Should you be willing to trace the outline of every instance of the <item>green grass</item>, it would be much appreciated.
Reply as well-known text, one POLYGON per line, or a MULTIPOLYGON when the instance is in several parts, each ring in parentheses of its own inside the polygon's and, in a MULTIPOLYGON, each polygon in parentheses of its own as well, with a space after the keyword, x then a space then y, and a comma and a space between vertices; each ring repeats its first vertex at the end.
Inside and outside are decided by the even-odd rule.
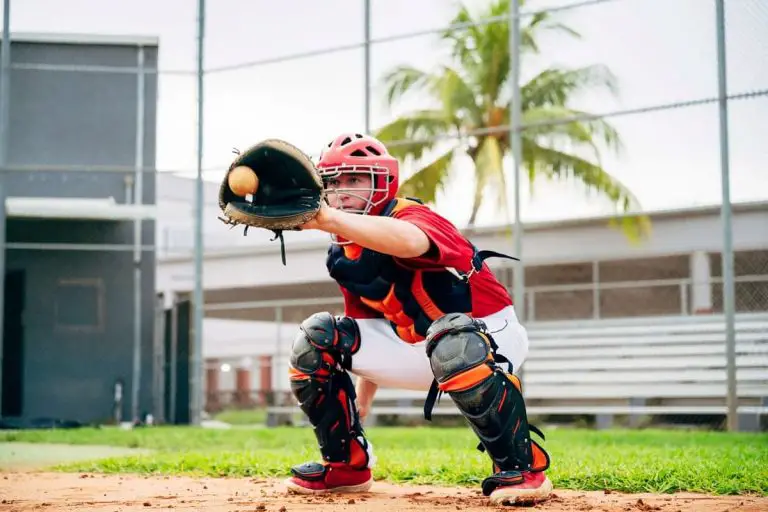
POLYGON ((43 468, 61 463, 120 456, 128 456, 147 451, 123 447, 90 445, 86 446, 75 446, 64 444, 51 444, 14 442, 12 443, 0 443, 0 470, 21 470, 43 468))
POLYGON ((212 419, 233 425, 266 425, 267 413, 265 408, 259 408, 261 409, 227 410, 219 413, 212 419))
MULTIPOLYGON (((549 475, 558 488, 636 492, 662 492, 687 491, 720 494, 751 494, 768 495, 768 435, 694 431, 624 430, 603 431, 551 429, 544 444, 553 459, 549 475)), ((174 474, 271 477, 287 475, 291 465, 319 458, 312 430, 305 428, 245 429, 218 430, 175 427, 155 427, 125 431, 111 428, 49 431, 24 431, 0 433, 0 442, 16 441, 48 443, 93 444, 143 448, 153 450, 154 454, 107 458, 98 461, 69 463, 55 468, 62 471, 117 472, 137 472, 151 474, 174 474)), ((397 482, 477 485, 490 471, 488 456, 475 450, 476 439, 469 429, 373 427, 367 430, 379 462, 374 471, 376 478, 397 482)))

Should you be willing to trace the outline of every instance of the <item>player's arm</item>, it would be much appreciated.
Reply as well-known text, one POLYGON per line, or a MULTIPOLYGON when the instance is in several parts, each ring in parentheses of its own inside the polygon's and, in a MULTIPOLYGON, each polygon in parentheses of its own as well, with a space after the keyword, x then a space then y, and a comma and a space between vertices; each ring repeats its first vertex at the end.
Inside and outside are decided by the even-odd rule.
MULTIPOLYGON (((378 318, 381 314, 372 309, 363 303, 359 298, 340 285, 339 287, 344 299, 344 315, 350 317, 358 319, 363 318, 378 318)), ((370 410, 373 399, 378 385, 359 376, 355 387, 357 396, 356 401, 359 415, 362 421, 366 417, 370 410)))
POLYGON ((373 399, 378 388, 378 384, 360 377, 359 376, 356 387, 357 403, 358 411, 361 421, 365 419, 371 409, 373 399))
POLYGON ((332 208, 323 205, 317 217, 303 226, 302 229, 316 229, 335 234, 365 248, 400 258, 414 258, 425 254, 430 248, 431 241, 420 228, 410 222, 390 217, 359 215, 332 208))

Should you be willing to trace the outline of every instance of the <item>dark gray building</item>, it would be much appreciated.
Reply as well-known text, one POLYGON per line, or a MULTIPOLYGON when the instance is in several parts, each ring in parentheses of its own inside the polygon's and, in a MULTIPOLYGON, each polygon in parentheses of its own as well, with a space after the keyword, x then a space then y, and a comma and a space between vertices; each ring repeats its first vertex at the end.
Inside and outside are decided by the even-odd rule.
POLYGON ((4 205, 0 214, 4 257, 0 261, 4 283, 0 415, 4 418, 54 418, 84 422, 105 422, 115 418, 114 401, 116 383, 122 385, 122 406, 118 409, 123 421, 151 411, 155 309, 155 230, 154 226, 156 117, 158 40, 148 38, 53 35, 21 35, 11 33, 10 66, 3 66, 3 92, 7 107, 5 144, 0 152, 0 194, 4 205))

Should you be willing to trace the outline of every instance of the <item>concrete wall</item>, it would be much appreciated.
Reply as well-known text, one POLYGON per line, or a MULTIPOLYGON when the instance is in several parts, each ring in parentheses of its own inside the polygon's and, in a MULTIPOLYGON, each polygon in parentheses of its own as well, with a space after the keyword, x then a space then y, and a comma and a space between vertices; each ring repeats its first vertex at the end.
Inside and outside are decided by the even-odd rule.
MULTIPOLYGON (((87 421, 107 421, 112 413, 113 387, 116 380, 124 381, 123 418, 130 418, 133 344, 133 221, 89 220, 9 219, 7 227, 6 271, 24 271, 26 286, 23 308, 24 350, 23 416, 29 418, 45 416, 87 421), (125 250, 53 250, 49 247, 30 247, 22 244, 78 243, 97 244, 125 244, 125 250)), ((126 178, 131 179, 137 159, 137 75, 138 43, 92 40, 80 43, 59 38, 44 38, 42 43, 26 37, 12 42, 12 61, 8 168, 2 173, 2 193, 5 197, 96 198, 112 197, 119 203, 126 202, 126 178), (100 66, 86 70, 67 69, 71 65, 100 66), (118 166, 125 167, 125 171, 108 170, 118 166)), ((141 267, 142 364, 140 410, 147 413, 151 408, 152 346, 154 323, 155 253, 143 250, 141 267)), ((157 75, 149 72, 145 76, 143 156, 143 203, 155 204, 155 158, 157 75)), ((157 66, 157 45, 144 42, 145 67, 153 71, 157 66)), ((155 239, 154 221, 143 221, 142 242, 153 246, 155 239)))
MULTIPOLYGON (((523 247, 522 261, 526 266, 557 265, 597 260, 626 260, 688 254, 694 251, 719 252, 722 246, 721 225, 718 208, 704 208, 677 212, 663 212, 652 214, 653 232, 647 241, 631 244, 622 233, 608 227, 606 219, 590 219, 527 226, 523 247)), ((325 261, 328 242, 327 236, 319 238, 314 234, 286 232, 287 267, 281 264, 279 242, 265 242, 226 251, 212 251, 206 254, 204 270, 204 286, 207 290, 284 285, 329 281, 325 261)), ((768 202, 749 205, 735 205, 733 220, 734 248, 739 251, 768 248, 768 202)), ((158 291, 190 291, 193 285, 191 255, 162 258, 158 266, 158 291)), ((513 245, 511 236, 502 229, 482 229, 469 236, 479 248, 511 253, 513 245)), ((257 239, 268 239, 271 234, 250 230, 248 236, 257 239)), ((487 260, 490 266, 507 265, 506 260, 487 260)), ((242 237, 242 233, 232 233, 232 237, 242 237)))

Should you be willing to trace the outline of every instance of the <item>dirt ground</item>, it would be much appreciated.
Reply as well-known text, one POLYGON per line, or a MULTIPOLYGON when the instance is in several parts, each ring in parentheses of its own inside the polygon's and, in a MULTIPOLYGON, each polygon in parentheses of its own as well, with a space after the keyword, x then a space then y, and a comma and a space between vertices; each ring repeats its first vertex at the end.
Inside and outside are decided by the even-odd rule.
MULTIPOLYGON (((218 478, 150 477, 130 475, 74 474, 27 471, 0 473, 0 511, 86 511, 121 512, 167 509, 221 512, 284 511, 420 511, 424 512, 464 510, 468 512, 511 509, 490 504, 478 489, 396 485, 378 482, 366 493, 353 495, 313 496, 308 497, 289 494, 280 480, 218 478)), ((556 490, 553 499, 524 509, 540 511, 591 511, 616 512, 650 511, 673 512, 707 511, 752 512, 768 510, 768 498, 750 497, 717 497, 693 494, 661 495, 584 492, 556 490)))

